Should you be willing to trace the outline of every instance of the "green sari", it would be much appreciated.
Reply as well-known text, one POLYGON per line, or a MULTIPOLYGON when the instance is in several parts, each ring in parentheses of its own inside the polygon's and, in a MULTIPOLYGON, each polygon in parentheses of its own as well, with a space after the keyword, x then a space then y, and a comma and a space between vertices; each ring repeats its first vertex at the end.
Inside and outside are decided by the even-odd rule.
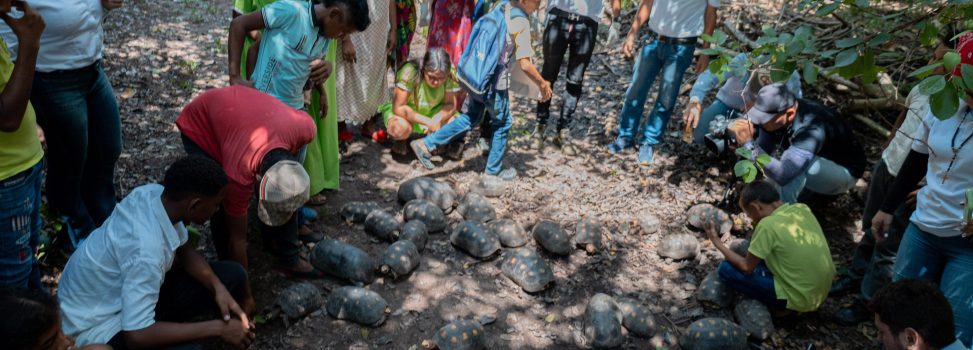
MULTIPOLYGON (((326 189, 337 189, 339 185, 339 161, 336 92, 335 73, 326 80, 325 86, 328 102, 327 114, 323 120, 320 114, 320 94, 312 90, 312 98, 307 110, 314 120, 317 127, 317 133, 315 138, 307 147, 306 157, 304 162, 304 166, 311 179, 310 194, 315 195, 326 189)), ((337 42, 331 41, 326 58, 332 65, 336 65, 337 42)))

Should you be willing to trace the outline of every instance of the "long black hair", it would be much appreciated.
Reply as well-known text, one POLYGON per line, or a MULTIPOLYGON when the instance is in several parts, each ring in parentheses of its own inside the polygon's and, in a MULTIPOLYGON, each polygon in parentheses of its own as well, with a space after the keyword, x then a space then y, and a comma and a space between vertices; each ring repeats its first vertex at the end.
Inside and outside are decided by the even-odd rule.
POLYGON ((7 286, 0 286, 0 308, 4 314, 0 319, 0 337, 4 342, 4 348, 14 350, 32 350, 37 348, 42 337, 58 323, 59 307, 56 298, 48 293, 40 290, 15 288, 7 286))
MULTIPOLYGON (((413 85, 418 87, 418 83, 424 79, 424 74, 428 72, 444 72, 446 81, 453 79, 452 70, 452 61, 447 51, 440 47, 431 47, 426 52, 421 63, 413 61, 412 64, 418 70, 413 79, 413 85)), ((412 95, 414 105, 418 106, 418 94, 413 90, 412 95)))

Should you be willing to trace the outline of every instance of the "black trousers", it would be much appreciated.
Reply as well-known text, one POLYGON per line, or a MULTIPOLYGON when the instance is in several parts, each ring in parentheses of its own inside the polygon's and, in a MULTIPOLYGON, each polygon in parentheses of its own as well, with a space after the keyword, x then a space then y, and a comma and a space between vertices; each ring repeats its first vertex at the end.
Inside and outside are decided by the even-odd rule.
MULTIPOLYGON (((549 12, 548 22, 542 39, 544 60, 541 72, 542 77, 553 85, 557 79, 566 53, 567 57, 566 78, 566 91, 561 96, 560 118, 557 125, 558 130, 566 128, 572 119, 582 92, 582 84, 585 71, 590 62, 596 41, 596 36, 598 25, 593 19, 554 8, 549 12)), ((550 114, 551 101, 538 102, 537 109, 538 125, 546 125, 550 114)))
MULTIPOLYGON (((264 245, 278 259, 279 263, 285 266, 291 266, 299 261, 300 255, 301 243, 298 238, 299 230, 297 215, 295 213, 287 222, 280 226, 269 226, 258 220, 258 227, 261 233, 264 245)), ((229 260, 229 231, 226 224, 225 215, 225 209, 221 207, 218 212, 214 214, 210 221, 212 237, 218 256, 220 260, 229 260)), ((184 135, 181 135, 186 153, 190 155, 200 155, 215 159, 195 143, 184 135)))
MULTIPOLYGON (((180 266, 175 266, 165 275, 165 281, 161 287, 155 311, 156 315, 154 319, 158 322, 189 322, 220 318, 219 310, 212 292, 197 281, 180 266)), ((216 261, 210 263, 212 270, 231 294, 238 302, 242 300, 247 284, 247 274, 241 265, 235 262, 216 261)), ((129 349, 122 332, 118 332, 108 343, 114 350, 125 350, 129 349)), ((168 350, 181 349, 200 349, 199 344, 179 344, 163 348, 168 350)))

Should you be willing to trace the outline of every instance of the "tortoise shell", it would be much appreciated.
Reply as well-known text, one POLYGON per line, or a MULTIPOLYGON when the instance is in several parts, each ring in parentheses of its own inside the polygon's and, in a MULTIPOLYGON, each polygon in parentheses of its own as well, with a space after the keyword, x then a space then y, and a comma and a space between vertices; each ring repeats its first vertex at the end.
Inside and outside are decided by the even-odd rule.
POLYGON ((622 313, 623 317, 622 324, 629 332, 641 337, 652 337, 657 331, 655 316, 647 306, 641 304, 634 299, 619 299, 617 303, 622 313))
POLYGON ((323 302, 321 295, 321 290, 316 286, 310 283, 304 282, 292 285, 281 292, 278 296, 271 308, 280 312, 285 317, 291 320, 303 317, 320 308, 323 302))
POLYGON ((401 226, 399 240, 408 240, 413 242, 419 252, 423 250, 428 240, 428 235, 426 227, 422 221, 415 220, 407 222, 401 226))
POLYGON ((406 203, 415 199, 426 199, 434 203, 438 206, 446 213, 452 212, 457 196, 451 187, 447 184, 428 177, 415 177, 404 182, 398 187, 397 196, 400 203, 406 203))
POLYGON ((370 284, 374 279, 375 264, 369 255, 362 250, 352 245, 332 239, 324 239, 316 244, 310 255, 309 260, 314 267, 330 275, 348 280, 358 285, 370 284))
POLYGON ((460 202, 456 209, 459 214, 466 220, 481 222, 488 222, 496 219, 496 211, 487 199, 483 196, 472 192, 465 195, 460 202))
POLYGON ((675 234, 665 237, 657 249, 657 252, 660 256, 676 260, 689 259, 694 258, 699 252, 699 243, 694 235, 683 233, 681 234, 675 234))
POLYGON ((573 248, 568 234, 564 232, 558 224, 543 219, 534 226, 532 232, 534 239, 538 242, 541 247, 550 252, 557 255, 568 255, 572 252, 573 248))
POLYGON ((401 222, 393 215, 384 210, 375 210, 366 217, 364 224, 365 231, 370 234, 384 241, 394 241, 398 238, 401 222))
POLYGON ((471 221, 464 221, 453 228, 450 238, 450 242, 461 250, 474 257, 484 260, 492 258, 498 254, 501 248, 499 238, 485 227, 482 223, 471 221))
POLYGON ((436 233, 445 230, 447 222, 446 217, 442 209, 432 202, 425 199, 415 199, 406 203, 403 209, 403 215, 406 221, 420 221, 424 223, 428 232, 436 233))
POLYGON ((375 210, 379 210, 380 206, 375 202, 366 202, 355 201, 344 204, 341 208, 340 211, 341 216, 347 221, 355 223, 360 223, 364 222, 368 214, 375 210))
POLYGON ((749 240, 745 239, 733 239, 728 245, 729 248, 740 256, 745 257, 749 254, 748 252, 749 244, 749 240))
POLYGON ((584 335, 589 344, 594 348, 598 349, 607 348, 613 348, 621 346, 624 341, 622 334, 622 313, 619 307, 613 298, 605 294, 598 293, 590 299, 585 312, 584 321, 584 335))
POLYGON ((726 234, 730 232, 733 227, 733 221, 725 211, 719 209, 708 203, 701 203, 692 207, 687 211, 688 221, 689 225, 698 229, 705 229, 706 223, 711 223, 715 225, 720 234, 726 234))
POLYGON ((520 247, 524 245, 529 241, 529 237, 523 227, 516 221, 509 219, 500 219, 491 221, 486 224, 488 229, 498 236, 502 245, 505 247, 520 247))
POLYGON ((388 274, 395 278, 407 275, 413 271, 419 264, 419 254, 416 246, 412 241, 406 240, 400 240, 388 246, 383 255, 380 270, 383 274, 388 274))
POLYGON ((599 222, 588 219, 586 220, 578 221, 574 238, 577 246, 585 250, 588 254, 592 254, 599 250, 603 247, 603 239, 602 237, 603 227, 599 222))
POLYGON ((712 271, 702 280, 697 290, 697 300, 705 305, 716 308, 729 308, 736 299, 736 292, 720 280, 717 271, 712 271))
POLYGON ((730 321, 720 318, 705 318, 693 322, 687 329, 682 338, 680 344, 684 349, 691 350, 744 350, 748 349, 747 338, 747 332, 740 326, 730 321))
POLYGON ((475 320, 456 320, 444 326, 438 330, 432 340, 423 342, 424 347, 429 348, 437 348, 441 350, 481 350, 486 348, 486 343, 484 327, 481 323, 475 320))
POLYGON ((541 291, 549 287, 555 279, 553 272, 549 264, 538 254, 533 249, 525 248, 520 248, 508 251, 505 255, 503 263, 501 267, 502 273, 519 286, 526 292, 533 293, 541 291))
POLYGON ((504 181, 498 177, 494 176, 482 176, 470 187, 470 192, 477 193, 487 197, 498 197, 503 194, 506 186, 504 181))
POLYGON ((774 333, 775 329, 770 312, 766 305, 756 300, 750 299, 744 299, 737 304, 734 309, 734 314, 741 327, 749 333, 751 337, 761 340, 766 340, 774 333))
POLYGON ((326 307, 328 314, 337 319, 351 321, 362 325, 374 327, 380 326, 384 322, 389 310, 388 304, 384 298, 376 292, 360 287, 347 286, 335 289, 329 296, 326 303, 326 307))

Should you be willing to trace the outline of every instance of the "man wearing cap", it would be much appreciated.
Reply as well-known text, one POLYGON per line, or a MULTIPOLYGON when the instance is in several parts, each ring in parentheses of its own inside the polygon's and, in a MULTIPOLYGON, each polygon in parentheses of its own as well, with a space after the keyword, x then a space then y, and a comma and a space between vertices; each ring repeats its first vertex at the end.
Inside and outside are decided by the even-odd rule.
POLYGON ((234 260, 247 267, 248 206, 252 193, 257 192, 259 227, 266 243, 277 258, 283 272, 293 277, 319 277, 323 275, 299 256, 298 225, 295 213, 309 198, 309 177, 298 160, 298 153, 301 147, 313 140, 316 128, 314 122, 304 112, 288 106, 271 96, 252 88, 240 86, 232 86, 207 91, 196 98, 185 107, 176 121, 187 153, 207 155, 220 163, 227 174, 230 184, 221 210, 211 219, 211 231, 220 260, 234 260))
POLYGON ((795 203, 803 190, 826 195, 837 195, 848 191, 863 174, 866 163, 864 152, 846 121, 829 108, 810 100, 799 98, 782 83, 774 83, 761 88, 747 114, 747 120, 739 120, 728 128, 735 136, 738 145, 753 150, 753 154, 768 154, 775 157, 777 150, 783 151, 779 158, 774 157, 764 167, 765 174, 781 187, 781 197, 784 202, 795 203))

